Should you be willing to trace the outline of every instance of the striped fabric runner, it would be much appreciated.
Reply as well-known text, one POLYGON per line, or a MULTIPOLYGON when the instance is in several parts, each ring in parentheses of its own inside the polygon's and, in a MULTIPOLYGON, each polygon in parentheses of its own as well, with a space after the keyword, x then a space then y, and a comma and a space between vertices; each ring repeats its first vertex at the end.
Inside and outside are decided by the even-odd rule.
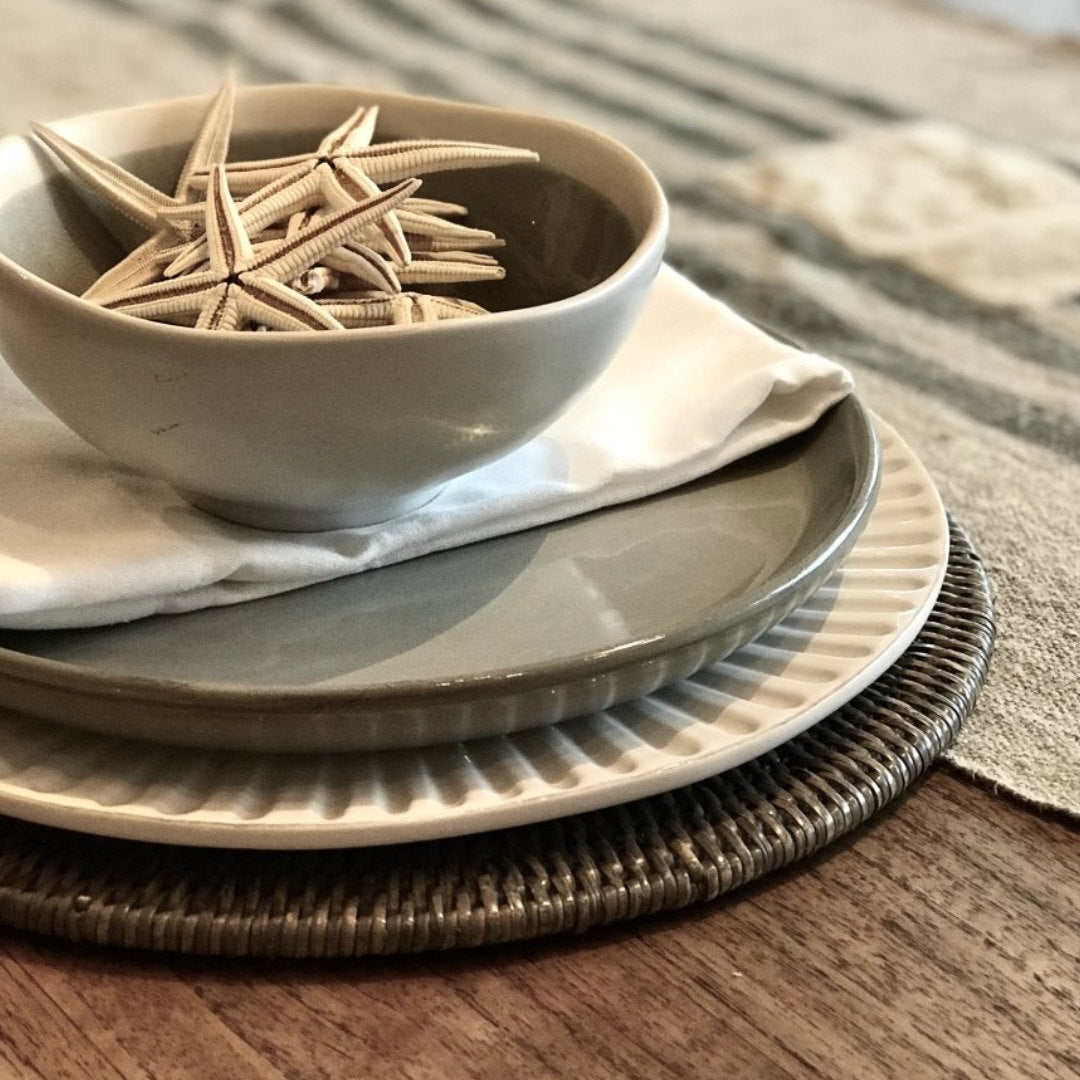
POLYGON ((986 558, 999 591, 1000 640, 991 683, 952 757, 957 764, 1034 801, 1080 814, 1080 697, 1077 690, 1080 511, 1080 161, 1080 62, 1067 53, 891 0, 695 0, 659 5, 637 0, 87 0, 0 0, 0 127, 22 131, 26 121, 181 93, 210 93, 229 61, 244 80, 337 82, 484 102, 559 115, 596 127, 626 142, 654 168, 669 195, 674 215, 668 261, 751 318, 850 365, 869 404, 899 428, 934 473, 950 506, 986 558))

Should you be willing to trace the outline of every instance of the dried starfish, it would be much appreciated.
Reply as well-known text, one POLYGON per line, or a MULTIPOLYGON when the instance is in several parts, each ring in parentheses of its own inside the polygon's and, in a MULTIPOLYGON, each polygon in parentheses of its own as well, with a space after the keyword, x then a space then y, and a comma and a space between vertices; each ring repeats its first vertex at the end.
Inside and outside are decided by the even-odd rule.
MULTIPOLYGON (((317 276, 311 274, 300 290, 307 294, 338 287, 338 277, 329 270, 359 280, 350 284, 392 293, 401 291, 402 281, 414 284, 429 282, 447 283, 486 280, 500 280, 506 273, 491 256, 473 254, 477 249, 500 246, 503 242, 492 232, 445 221, 433 215, 408 209, 414 200, 409 199, 396 212, 413 251, 407 264, 390 261, 366 242, 351 241, 323 258, 320 269, 327 271, 317 276)), ((295 215, 289 222, 287 234, 314 219, 311 211, 295 215)), ((174 269, 171 265, 165 272, 170 275, 174 269)))
MULTIPOLYGON (((227 166, 230 189, 239 194, 248 194, 302 163, 310 163, 312 168, 325 163, 339 180, 363 186, 369 182, 386 183, 437 171, 477 168, 538 160, 538 155, 530 150, 477 142, 426 139, 394 141, 370 145, 377 113, 377 106, 360 108, 322 140, 314 154, 301 154, 236 163, 227 166)), ((209 170, 196 170, 192 180, 198 184, 209 170)))
POLYGON ((150 238, 90 287, 83 296, 108 307, 151 318, 222 330, 254 322, 261 329, 337 328, 333 310, 347 314, 346 325, 404 324, 484 313, 484 309, 466 301, 403 290, 403 286, 502 279, 506 271, 484 250, 504 243, 493 233, 451 220, 468 212, 459 204, 412 196, 419 179, 383 192, 376 181, 404 180, 413 173, 537 160, 535 153, 510 147, 442 140, 408 140, 372 145, 377 107, 360 107, 322 140, 314 153, 225 165, 233 110, 234 86, 227 80, 211 103, 170 197, 110 162, 39 126, 36 133, 85 185, 135 224, 151 230, 150 238), (232 199, 236 190, 247 193, 238 206, 232 199))
MULTIPOLYGON (((378 114, 378 106, 360 106, 344 121, 325 136, 314 151, 279 157, 234 163, 227 166, 231 190, 238 193, 247 193, 274 181, 282 172, 289 172, 301 166, 313 169, 321 163, 330 163, 342 154, 367 148, 373 137, 378 114)), ((204 173, 197 173, 196 180, 200 179, 204 173)))
MULTIPOLYGON (((401 292, 401 286, 395 271, 395 261, 387 252, 378 250, 368 242, 373 240, 372 227, 368 226, 359 239, 348 240, 340 247, 324 256, 319 263, 297 279, 289 282, 290 286, 308 296, 336 286, 339 275, 346 275, 358 281, 361 288, 390 292, 401 292)), ((285 226, 285 235, 290 237, 316 222, 323 215, 318 209, 307 209, 292 215, 285 226)), ((405 199, 401 205, 406 205, 411 200, 405 199)), ((379 235, 377 228, 374 236, 379 235)))
POLYGON ((142 286, 107 301, 102 306, 146 318, 170 320, 197 313, 197 329, 233 330, 246 320, 281 330, 343 329, 334 316, 284 284, 409 196, 421 184, 419 180, 408 180, 357 205, 327 217, 291 236, 255 251, 229 190, 223 165, 213 168, 207 194, 207 233, 210 269, 183 277, 142 286))
POLYGON ((90 287, 84 295, 87 299, 100 299, 110 293, 128 289, 155 279, 163 266, 176 256, 174 249, 191 238, 191 227, 183 220, 174 221, 162 216, 163 212, 181 209, 198 197, 192 178, 227 157, 235 98, 235 86, 231 78, 227 78, 211 101, 183 165, 173 195, 166 195, 116 164, 74 143, 43 125, 31 125, 35 135, 59 158, 89 191, 93 192, 124 217, 149 231, 151 235, 90 287))
MULTIPOLYGON (((285 183, 302 185, 317 183, 319 197, 326 207, 341 209, 378 193, 377 181, 399 180, 426 171, 538 160, 534 152, 488 144, 427 140, 409 140, 371 146, 378 108, 361 106, 320 142, 315 152, 227 165, 230 189, 238 193, 253 191, 254 197, 267 187, 285 183), (366 161, 378 162, 376 177, 370 176, 366 161), (389 161, 384 161, 383 147, 390 147, 389 161)), ((386 214, 377 224, 396 268, 405 266, 411 261, 411 246, 405 234, 433 240, 420 242, 426 250, 457 250, 499 246, 500 240, 487 230, 473 230, 438 218, 438 212, 461 213, 464 207, 427 200, 427 205, 409 210, 409 229, 401 219, 406 212, 386 214)), ((204 255, 198 241, 164 272, 169 277, 195 265, 204 255)), ((262 212, 248 219, 252 225, 268 223, 273 219, 262 212)), ((165 216, 178 219, 184 211, 169 210, 165 216)), ((374 249, 374 237, 365 246, 374 249)))
MULTIPOLYGON (((352 193, 341 194, 342 189, 330 169, 323 164, 312 169, 302 162, 243 199, 238 208, 247 229, 253 234, 278 221, 304 211, 323 208, 339 210, 348 208, 380 194, 381 190, 376 184, 370 183, 352 193)), ((411 250, 392 210, 369 227, 385 240, 393 261, 404 265, 411 257, 411 250)), ((204 237, 198 237, 177 253, 176 258, 162 271, 166 277, 173 277, 190 269, 206 259, 206 242, 204 237)), ((203 221, 206 216, 206 205, 202 203, 165 210, 161 216, 171 220, 203 221)))
MULTIPOLYGON (((259 167, 245 177, 245 184, 240 184, 230 175, 230 187, 236 193, 249 193, 274 183, 284 175, 294 176, 305 171, 316 172, 323 203, 331 208, 342 209, 378 193, 378 185, 361 171, 351 167, 342 155, 365 148, 369 145, 374 132, 378 111, 377 107, 361 106, 321 141, 313 154, 302 154, 267 160, 271 165, 267 168, 259 167)), ((395 258, 401 262, 408 262, 409 250, 395 215, 392 211, 377 224, 395 258)), ((231 166, 237 169, 245 168, 248 163, 231 166)))
MULTIPOLYGON (((424 204, 430 208, 439 206, 434 201, 410 198, 395 212, 416 255, 405 265, 391 261, 366 243, 351 241, 323 258, 320 265, 290 284, 306 296, 340 288, 343 279, 348 282, 348 288, 367 288, 386 293, 400 293, 403 279, 413 284, 425 282, 447 283, 483 280, 499 280, 506 273, 490 256, 472 257, 473 250, 502 245, 503 241, 490 231, 472 228, 442 219, 426 210, 412 210, 413 205, 424 204)), ((314 219, 315 212, 308 210, 294 215, 287 224, 287 235, 314 219)), ((459 209, 449 203, 451 211, 459 209)), ((172 273, 175 264, 165 272, 172 273)))

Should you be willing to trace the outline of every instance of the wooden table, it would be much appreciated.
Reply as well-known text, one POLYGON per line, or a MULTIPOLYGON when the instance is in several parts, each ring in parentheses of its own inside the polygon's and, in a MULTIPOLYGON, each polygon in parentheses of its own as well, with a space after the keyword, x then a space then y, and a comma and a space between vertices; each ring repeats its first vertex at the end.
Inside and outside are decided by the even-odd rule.
POLYGON ((1080 1077, 1080 852, 1075 825, 1030 811, 939 768, 893 807, 813 860, 710 906, 574 938, 462 953, 382 960, 272 963, 193 960, 71 946, 0 930, 0 1077, 244 1080, 248 1078, 497 1078, 596 1077, 904 1080, 1080 1077))

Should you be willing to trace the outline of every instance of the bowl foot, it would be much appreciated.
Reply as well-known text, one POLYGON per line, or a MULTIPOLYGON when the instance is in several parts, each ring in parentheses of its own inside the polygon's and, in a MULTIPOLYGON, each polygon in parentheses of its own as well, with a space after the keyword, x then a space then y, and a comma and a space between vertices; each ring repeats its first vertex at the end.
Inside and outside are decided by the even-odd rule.
POLYGON ((190 504, 216 517, 235 523, 267 530, 295 532, 315 532, 377 524, 416 510, 435 498, 442 489, 441 485, 400 496, 365 498, 327 508, 310 508, 239 501, 178 489, 178 493, 190 504))

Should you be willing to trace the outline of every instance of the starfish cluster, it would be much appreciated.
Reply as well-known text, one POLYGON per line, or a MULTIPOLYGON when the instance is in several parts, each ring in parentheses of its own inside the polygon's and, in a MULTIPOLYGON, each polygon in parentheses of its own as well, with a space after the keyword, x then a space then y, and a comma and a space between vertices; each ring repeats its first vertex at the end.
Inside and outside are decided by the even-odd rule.
POLYGON ((480 306, 444 293, 448 284, 502 279, 506 272, 491 252, 503 243, 494 233, 461 223, 467 207, 417 196, 424 173, 538 160, 532 151, 483 143, 425 139, 373 143, 377 108, 360 106, 309 154, 227 163, 235 87, 227 81, 212 100, 170 196, 125 170, 38 124, 33 132, 86 187, 147 232, 147 238, 88 288, 83 297, 104 307, 138 317, 210 330, 313 330, 408 324, 484 314, 480 306))

